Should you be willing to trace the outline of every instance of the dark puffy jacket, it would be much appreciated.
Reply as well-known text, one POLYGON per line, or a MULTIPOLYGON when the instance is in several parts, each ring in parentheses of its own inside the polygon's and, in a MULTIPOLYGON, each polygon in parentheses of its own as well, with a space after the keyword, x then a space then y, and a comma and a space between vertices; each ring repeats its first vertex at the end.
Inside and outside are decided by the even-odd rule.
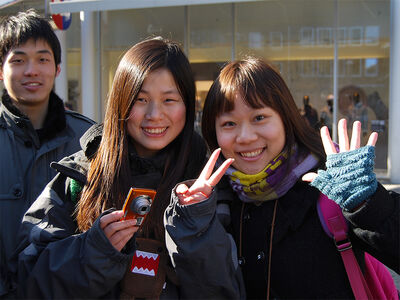
POLYGON ((48 182, 56 175, 56 171, 50 168, 50 163, 80 150, 79 139, 83 133, 95 122, 75 112, 65 110, 62 100, 53 92, 50 96, 48 112, 43 129, 36 131, 27 117, 22 115, 11 103, 6 91, 4 91, 0 108, 0 215, 0 296, 7 294, 12 287, 9 272, 14 266, 9 262, 17 243, 16 239, 23 215, 39 195, 48 182))
MULTIPOLYGON (((181 283, 181 293, 188 298, 242 298, 245 292, 248 299, 265 299, 267 294, 267 284, 271 223, 275 200, 266 202, 261 205, 246 204, 242 213, 242 203, 232 191, 230 195, 225 193, 224 197, 214 192, 207 201, 182 207, 173 192, 171 204, 166 211, 165 225, 167 232, 168 249, 181 283), (217 204, 217 200, 228 199, 231 207, 222 211, 217 204), (223 227, 219 217, 222 213, 231 218, 230 226, 223 227), (238 268, 238 252, 242 263, 238 268), (242 221, 242 234, 240 234, 240 225, 242 221), (232 233, 234 244, 228 232, 232 233)), ((275 227, 273 237, 270 274, 272 299, 350 299, 354 298, 341 257, 332 239, 324 232, 318 216, 316 204, 320 192, 304 182, 299 181, 282 197, 278 199, 275 227)), ((363 252, 367 251, 396 272, 400 271, 399 261, 400 195, 394 192, 388 192, 380 184, 377 190, 365 204, 354 212, 343 212, 351 227, 349 234, 356 256, 363 268, 363 252)))
MULTIPOLYGON (((18 270, 18 293, 20 297, 53 299, 62 298, 118 298, 120 294, 120 283, 132 259, 135 248, 134 238, 129 241, 126 247, 120 252, 115 249, 108 240, 99 225, 99 217, 89 230, 83 233, 79 231, 73 215, 76 204, 71 197, 70 188, 71 179, 78 181, 82 186, 86 182, 86 178, 89 162, 87 157, 94 153, 101 138, 101 128, 95 126, 83 137, 81 142, 85 149, 51 165, 59 172, 53 180, 48 184, 39 197, 24 216, 22 228, 21 242, 18 248, 19 253, 18 270)), ((165 163, 166 156, 162 153, 158 153, 154 158, 141 158, 134 152, 130 152, 130 161, 132 176, 132 186, 144 188, 156 189, 161 179, 165 163)), ((189 172, 187 176, 198 175, 204 163, 206 152, 205 144, 197 134, 195 138, 196 151, 193 151, 192 160, 188 167, 189 172)), ((166 287, 161 296, 168 298, 178 298, 178 291, 176 286, 167 281, 166 287)))

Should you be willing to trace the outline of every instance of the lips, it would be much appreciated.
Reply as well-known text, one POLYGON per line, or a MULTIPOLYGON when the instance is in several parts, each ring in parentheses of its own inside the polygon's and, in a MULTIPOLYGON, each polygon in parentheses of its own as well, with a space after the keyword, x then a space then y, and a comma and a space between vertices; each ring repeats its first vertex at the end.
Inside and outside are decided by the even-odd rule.
POLYGON ((41 88, 42 84, 38 82, 25 82, 27 83, 23 83, 22 85, 27 91, 31 92, 35 92, 39 90, 41 88))
POLYGON ((167 127, 151 128, 147 127, 143 127, 143 131, 151 135, 159 135, 164 133, 167 129, 167 127))
POLYGON ((34 87, 39 86, 42 84, 38 82, 27 82, 22 84, 23 86, 34 87))
POLYGON ((243 152, 239 152, 240 156, 241 156, 245 158, 252 158, 256 157, 262 153, 264 149, 265 148, 260 148, 260 149, 249 151, 243 152))

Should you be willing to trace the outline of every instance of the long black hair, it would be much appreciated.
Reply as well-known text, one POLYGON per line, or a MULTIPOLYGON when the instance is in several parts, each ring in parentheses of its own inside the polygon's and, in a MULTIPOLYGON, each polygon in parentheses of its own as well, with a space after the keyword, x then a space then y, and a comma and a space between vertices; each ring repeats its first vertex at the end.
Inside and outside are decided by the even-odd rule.
POLYGON ((102 139, 99 148, 90 165, 88 176, 88 183, 83 189, 77 212, 77 218, 79 229, 83 231, 89 229, 97 217, 106 209, 113 207, 121 208, 125 197, 130 187, 130 175, 128 151, 128 135, 126 123, 131 109, 147 75, 156 70, 163 68, 167 69, 172 75, 186 107, 186 122, 182 131, 174 141, 168 146, 167 160, 162 179, 158 187, 156 197, 151 210, 142 227, 144 235, 157 234, 163 235, 163 212, 169 203, 171 190, 178 181, 182 180, 187 164, 194 129, 195 109, 195 87, 193 74, 188 60, 180 47, 177 43, 157 37, 143 41, 135 45, 127 51, 121 60, 115 74, 111 91, 108 98, 102 139))

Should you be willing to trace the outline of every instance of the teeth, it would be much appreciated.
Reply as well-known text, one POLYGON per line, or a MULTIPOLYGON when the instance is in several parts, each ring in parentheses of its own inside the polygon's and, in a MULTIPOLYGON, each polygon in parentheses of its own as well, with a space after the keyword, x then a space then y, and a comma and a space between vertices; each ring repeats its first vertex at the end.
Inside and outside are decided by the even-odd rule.
POLYGON ((39 86, 39 83, 28 83, 30 84, 26 84, 29 86, 39 86))
POLYGON ((145 131, 151 134, 158 134, 163 133, 166 129, 166 127, 162 128, 144 128, 144 132, 145 131))
POLYGON ((246 157, 254 157, 258 155, 262 152, 263 149, 258 149, 260 150, 249 152, 240 152, 241 156, 246 157))

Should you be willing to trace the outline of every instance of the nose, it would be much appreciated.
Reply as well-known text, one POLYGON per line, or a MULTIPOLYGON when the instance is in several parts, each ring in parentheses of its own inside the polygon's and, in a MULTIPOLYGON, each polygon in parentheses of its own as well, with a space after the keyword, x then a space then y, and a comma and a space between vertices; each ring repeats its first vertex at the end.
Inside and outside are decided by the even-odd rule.
POLYGON ((159 101, 150 101, 149 105, 148 105, 145 117, 149 120, 156 120, 161 119, 163 114, 163 110, 162 105, 157 102, 159 101))
POLYGON ((25 73, 24 71, 25 76, 37 76, 38 74, 38 67, 36 63, 31 61, 30 61, 26 64, 25 73))
POLYGON ((251 143, 257 140, 258 136, 256 130, 250 125, 252 124, 241 124, 238 129, 238 133, 236 138, 236 142, 239 143, 246 144, 251 143))

